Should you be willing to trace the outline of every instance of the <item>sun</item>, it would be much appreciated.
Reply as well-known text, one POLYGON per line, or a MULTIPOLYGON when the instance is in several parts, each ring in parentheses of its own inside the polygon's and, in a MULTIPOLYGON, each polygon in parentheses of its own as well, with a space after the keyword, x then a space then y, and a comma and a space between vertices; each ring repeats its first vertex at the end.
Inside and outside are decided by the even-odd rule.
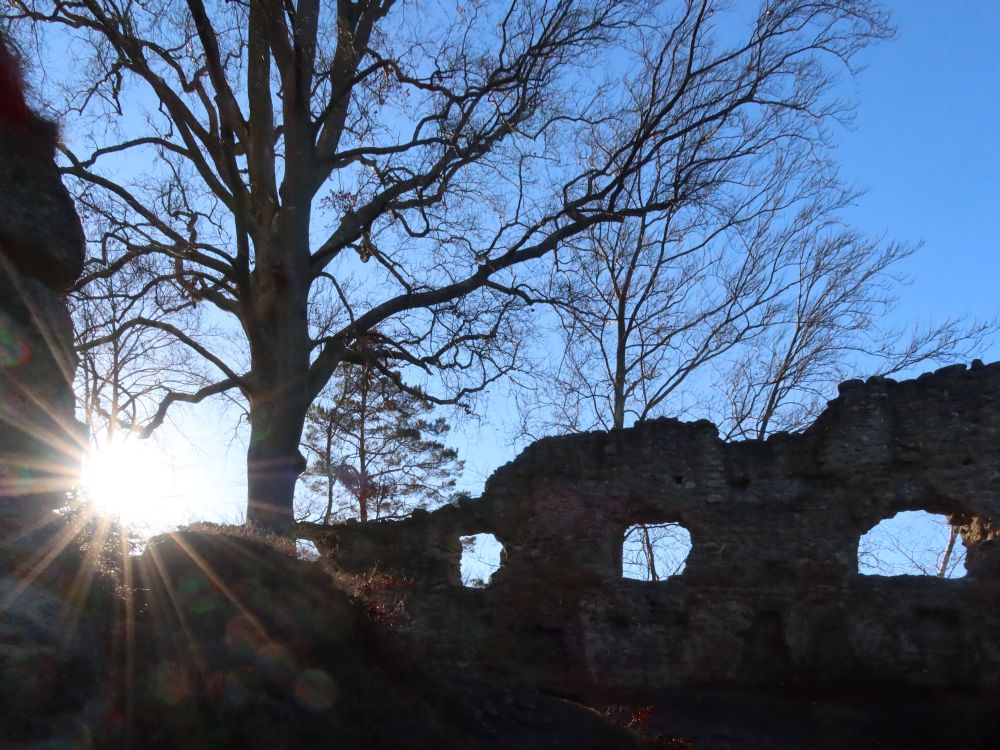
POLYGON ((165 454, 155 443, 126 435, 96 449, 85 457, 81 473, 82 487, 93 510, 96 514, 111 516, 140 533, 145 529, 152 533, 160 531, 165 524, 175 484, 174 473, 165 454))

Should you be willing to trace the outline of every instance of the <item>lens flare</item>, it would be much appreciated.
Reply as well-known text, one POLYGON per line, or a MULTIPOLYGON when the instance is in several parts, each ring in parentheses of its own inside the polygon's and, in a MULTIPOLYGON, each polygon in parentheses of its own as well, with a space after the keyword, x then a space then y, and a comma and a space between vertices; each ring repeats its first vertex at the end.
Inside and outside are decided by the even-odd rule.
POLYGON ((19 334, 17 328, 6 315, 0 312, 0 366, 9 367, 25 364, 31 358, 31 351, 29 345, 19 334))
POLYGON ((145 529, 154 534, 161 529, 174 491, 174 473, 155 443, 127 437, 103 446, 92 452, 85 460, 82 472, 82 485, 95 513, 113 516, 140 533, 145 529))

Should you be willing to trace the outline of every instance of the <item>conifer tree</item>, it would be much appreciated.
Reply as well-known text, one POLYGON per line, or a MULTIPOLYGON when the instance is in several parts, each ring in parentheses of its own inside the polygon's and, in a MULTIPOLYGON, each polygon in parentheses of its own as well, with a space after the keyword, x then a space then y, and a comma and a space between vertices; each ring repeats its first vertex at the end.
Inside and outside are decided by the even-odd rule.
POLYGON ((324 398, 313 405, 307 413, 303 447, 310 460, 302 480, 308 491, 299 510, 299 517, 319 520, 324 523, 354 518, 362 522, 402 516, 417 508, 431 507, 446 501, 454 490, 457 476, 464 466, 456 451, 441 441, 451 428, 443 417, 434 417, 432 404, 398 386, 391 378, 370 364, 347 366, 324 398))

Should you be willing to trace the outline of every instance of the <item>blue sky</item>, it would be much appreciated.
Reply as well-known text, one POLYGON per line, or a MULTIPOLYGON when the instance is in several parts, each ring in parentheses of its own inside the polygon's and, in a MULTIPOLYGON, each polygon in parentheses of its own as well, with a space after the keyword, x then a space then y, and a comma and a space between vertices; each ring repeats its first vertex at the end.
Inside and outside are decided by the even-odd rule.
MULTIPOLYGON (((932 0, 897 0, 893 5, 899 38, 865 52, 867 68, 858 78, 844 81, 844 94, 858 104, 853 128, 833 134, 840 145, 837 154, 845 180, 867 191, 847 218, 867 233, 923 246, 902 270, 913 282, 900 290, 901 301, 892 323, 905 326, 964 314, 982 319, 1000 315, 995 288, 1000 272, 1000 56, 995 43, 1000 33, 1000 2, 973 0, 943 3, 932 0)), ((245 505, 245 447, 240 440, 230 441, 234 413, 221 417, 210 408, 177 412, 172 420, 187 438, 166 430, 158 439, 172 457, 173 473, 186 479, 173 481, 160 519, 178 523, 199 517, 237 521, 245 505), (220 441, 220 424, 227 425, 220 441)), ((478 495, 486 476, 513 456, 501 426, 485 423, 479 428, 470 425, 456 432, 455 442, 467 463, 466 490, 478 495)), ((982 353, 983 359, 1000 359, 1000 342, 982 353)))
MULTIPOLYGON (((893 5, 898 39, 865 52, 866 70, 848 86, 858 106, 854 128, 840 135, 839 161, 845 178, 868 191, 849 218, 868 232, 923 246, 905 266, 913 284, 901 291, 899 321, 916 321, 965 314, 989 319, 1000 313, 996 288, 1000 273, 1000 52, 1000 4, 991 0, 962 0, 944 3, 933 0, 897 0, 893 5)), ((983 356, 1000 359, 1000 348, 996 342, 983 356)))

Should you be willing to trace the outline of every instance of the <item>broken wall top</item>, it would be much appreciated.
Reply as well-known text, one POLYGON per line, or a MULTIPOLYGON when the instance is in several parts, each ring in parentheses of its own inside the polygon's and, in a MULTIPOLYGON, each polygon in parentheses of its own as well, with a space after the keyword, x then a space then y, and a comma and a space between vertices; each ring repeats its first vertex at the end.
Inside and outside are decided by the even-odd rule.
POLYGON ((1000 364, 952 366, 904 383, 880 378, 845 383, 818 420, 801 434, 776 434, 765 441, 723 442, 712 423, 654 419, 624 430, 548 438, 534 443, 489 478, 483 496, 397 522, 300 527, 328 557, 350 572, 377 570, 412 582, 409 607, 415 631, 441 658, 479 664, 564 687, 582 679, 600 685, 851 683, 887 682, 897 686, 1000 687, 1000 499, 1000 364), (909 576, 892 578, 859 574, 859 538, 882 520, 907 509, 945 514, 967 547, 967 577, 957 580, 909 576), (689 530, 692 545, 683 574, 655 583, 622 578, 622 544, 628 526, 676 522, 689 530), (460 535, 493 533, 505 548, 502 563, 486 590, 462 589, 459 571, 460 535))
MULTIPOLYGON (((995 574, 1000 560, 995 526, 1000 510, 1000 363, 983 367, 978 361, 970 370, 959 364, 903 383, 883 378, 843 383, 838 396, 809 428, 800 434, 777 433, 765 441, 723 442, 711 422, 685 423, 667 419, 644 422, 631 429, 542 439, 495 473, 487 482, 482 513, 502 541, 514 545, 544 538, 603 547, 632 524, 676 521, 690 529, 693 548, 686 575, 731 581, 766 574, 773 577, 795 573, 827 579, 856 574, 857 538, 882 520, 907 509, 952 515, 962 526, 970 576, 995 574)), ((618 575, 620 558, 591 561, 609 575, 618 575)), ((516 557, 508 546, 511 565, 516 557)))

